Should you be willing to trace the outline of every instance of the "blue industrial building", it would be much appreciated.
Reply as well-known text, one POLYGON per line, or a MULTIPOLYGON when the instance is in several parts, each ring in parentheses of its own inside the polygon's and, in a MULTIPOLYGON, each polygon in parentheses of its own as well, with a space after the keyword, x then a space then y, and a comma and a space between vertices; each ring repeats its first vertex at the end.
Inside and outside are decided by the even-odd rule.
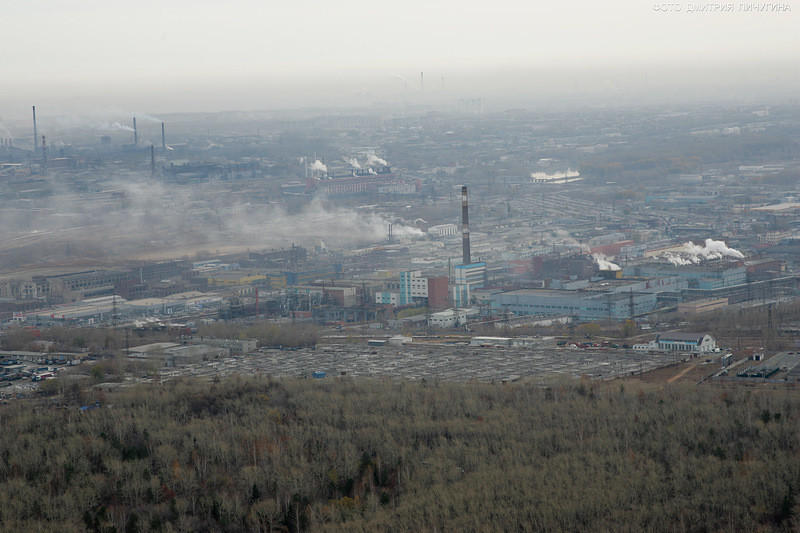
POLYGON ((746 267, 739 261, 730 262, 724 261, 701 264, 676 265, 660 263, 650 263, 626 267, 622 270, 624 277, 640 277, 645 278, 675 276, 687 282, 690 289, 715 289, 740 285, 746 283, 746 267))
POLYGON ((495 313, 511 312, 517 315, 547 315, 570 316, 580 320, 615 319, 623 319, 651 312, 656 308, 657 294, 640 292, 612 293, 605 291, 573 291, 542 289, 521 289, 497 293, 490 296, 490 305, 495 313))

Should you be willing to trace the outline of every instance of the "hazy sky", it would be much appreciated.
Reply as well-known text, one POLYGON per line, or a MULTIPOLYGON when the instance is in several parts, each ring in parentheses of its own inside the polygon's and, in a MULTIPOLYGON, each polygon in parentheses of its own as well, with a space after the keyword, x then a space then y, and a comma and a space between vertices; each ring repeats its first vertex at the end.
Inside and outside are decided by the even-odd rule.
POLYGON ((332 91, 349 92, 368 91, 376 96, 418 90, 420 70, 425 72, 425 87, 431 91, 445 88, 466 92, 468 88, 458 86, 461 74, 488 70, 637 68, 656 76, 661 66, 696 68, 714 64, 737 68, 766 62, 793 71, 800 56, 800 3, 734 2, 730 11, 719 11, 712 7, 729 5, 697 2, 658 3, 646 0, 498 1, 376 0, 213 1, 209 0, 4 0, 2 10, 0 73, 4 88, 3 113, 16 115, 15 108, 33 103, 89 108, 96 105, 145 106, 156 112, 208 108, 233 109, 251 105, 269 109, 270 103, 332 91), (766 7, 765 11, 743 11, 744 6, 766 7), (704 12, 688 11, 699 4, 707 7, 704 12), (789 10, 772 10, 774 4, 789 10))

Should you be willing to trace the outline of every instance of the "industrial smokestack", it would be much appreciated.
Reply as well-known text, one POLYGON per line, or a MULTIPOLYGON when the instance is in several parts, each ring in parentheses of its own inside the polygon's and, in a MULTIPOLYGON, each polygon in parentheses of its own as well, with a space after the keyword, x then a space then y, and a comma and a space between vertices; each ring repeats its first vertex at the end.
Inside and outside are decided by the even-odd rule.
POLYGON ((136 119, 137 118, 133 117, 133 122, 134 140, 134 144, 137 145, 138 145, 138 133, 137 128, 136 119))
POLYGON ((165 123, 163 122, 161 123, 162 143, 162 152, 166 152, 165 130, 165 123))
POLYGON ((463 264, 466 265, 471 264, 470 242, 469 235, 468 210, 468 199, 467 186, 462 186, 462 256, 463 264))
POLYGON ((420 74, 420 92, 423 92, 424 90, 424 74, 422 71, 420 74))
POLYGON ((33 114, 33 137, 34 153, 38 152, 38 138, 36 118, 36 113, 35 106, 32 106, 33 114))
POLYGON ((151 144, 150 148, 151 162, 151 175, 155 175, 156 171, 155 162, 154 147, 155 146, 151 144))

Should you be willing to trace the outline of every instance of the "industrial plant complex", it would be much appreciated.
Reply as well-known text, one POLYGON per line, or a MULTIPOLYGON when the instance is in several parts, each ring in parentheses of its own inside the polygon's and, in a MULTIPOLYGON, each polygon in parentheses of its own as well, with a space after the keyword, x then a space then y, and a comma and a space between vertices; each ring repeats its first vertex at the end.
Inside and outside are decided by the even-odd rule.
MULTIPOLYGON (((320 342, 338 346, 343 336, 363 345, 381 346, 399 335, 412 347, 423 338, 468 344, 478 337, 477 346, 552 351, 577 346, 574 332, 630 324, 627 336, 611 343, 622 361, 648 354, 646 369, 673 361, 677 350, 690 356, 708 352, 707 343, 666 342, 678 334, 701 338, 713 332, 685 330, 700 317, 761 307, 769 310, 798 297, 797 266, 800 255, 799 188, 783 178, 798 171, 792 144, 783 158, 768 155, 711 163, 687 158, 679 169, 645 171, 603 166, 619 152, 641 150, 647 135, 612 116, 598 116, 580 127, 605 124, 590 135, 568 133, 540 116, 522 111, 493 116, 411 114, 401 118, 368 113, 353 118, 300 115, 287 121, 266 113, 219 123, 217 132, 199 133, 197 121, 220 117, 130 117, 130 127, 120 122, 65 131, 33 109, 31 124, 0 143, 3 211, 8 214, 2 258, 7 266, 0 276, 0 315, 6 328, 111 327, 130 331, 156 327, 182 333, 185 343, 203 323, 267 321, 279 325, 310 324, 329 332, 320 342), (503 135, 465 134, 455 142, 450 132, 489 123, 503 135), (289 135, 291 128, 316 134, 308 138, 289 135)), ((747 135, 779 130, 800 120, 791 108, 780 119, 754 111, 739 118, 747 135)), ((684 137, 723 145, 733 134, 688 128, 684 137)), ((191 356, 165 358, 172 363, 222 356, 222 352, 195 350, 191 356)), ((713 115, 700 108, 689 110, 699 123, 714 123, 713 115)), ((631 372, 621 361, 616 372, 586 371, 599 377, 631 372)), ((297 372, 288 361, 264 371, 297 372)), ((791 336, 793 324, 774 325, 791 336)), ((354 362, 340 372, 359 373, 354 362)), ((684 128, 676 116, 669 127, 684 128)))

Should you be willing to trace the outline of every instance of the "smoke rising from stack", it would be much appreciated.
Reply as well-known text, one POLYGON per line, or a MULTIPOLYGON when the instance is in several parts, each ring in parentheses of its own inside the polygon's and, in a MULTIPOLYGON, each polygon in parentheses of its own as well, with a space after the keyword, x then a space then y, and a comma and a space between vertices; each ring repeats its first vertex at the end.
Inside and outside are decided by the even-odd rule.
POLYGON ((143 120, 147 122, 158 123, 163 121, 158 118, 144 113, 140 113, 136 112, 129 115, 134 118, 138 118, 139 120, 143 120))
POLYGON ((18 265, 40 260, 57 260, 68 258, 64 254, 68 242, 73 256, 79 253, 88 258, 123 256, 152 257, 176 257, 193 254, 200 250, 243 250, 254 247, 276 248, 296 243, 311 247, 316 237, 322 237, 329 246, 363 245, 386 241, 390 222, 393 236, 399 239, 424 238, 425 234, 409 222, 379 211, 332 207, 317 199, 304 206, 299 213, 292 214, 282 207, 244 202, 232 203, 221 196, 209 197, 196 189, 166 185, 152 179, 150 172, 127 172, 111 177, 105 184, 107 191, 117 191, 113 197, 100 192, 92 202, 72 194, 65 188, 47 200, 47 210, 9 209, 0 214, 0 237, 6 244, 0 248, 0 258, 8 265, 18 265), (106 238, 97 239, 99 233, 106 238))
POLYGON ((569 234, 570 233, 560 228, 553 231, 553 237, 543 239, 543 240, 552 244, 556 247, 560 246, 567 248, 577 248, 582 253, 588 253, 590 249, 588 245, 577 240, 569 234))
POLYGON ((137 137, 135 129, 117 122, 114 122, 110 124, 100 124, 96 126, 99 129, 105 131, 121 131, 134 132, 136 140, 136 136, 137 137))
POLYGON ((660 255, 674 266, 681 266, 693 264, 697 264, 705 260, 719 259, 726 257, 737 259, 743 259, 744 255, 739 251, 728 247, 726 243, 722 241, 717 241, 709 238, 705 240, 703 247, 699 246, 691 242, 684 243, 682 249, 674 252, 666 252, 660 255))
POLYGON ((462 261, 464 265, 471 264, 470 241, 469 234, 468 211, 468 197, 467 186, 462 186, 462 261))
POLYGON ((327 172, 327 166, 319 160, 315 160, 309 167, 312 171, 318 171, 327 172))
POLYGON ((374 151, 369 151, 367 154, 367 164, 370 166, 375 164, 379 164, 383 166, 388 166, 388 162, 385 160, 377 156, 374 151))
POLYGON ((600 271, 617 271, 622 270, 620 266, 610 261, 607 257, 602 254, 591 254, 597 264, 600 271))

